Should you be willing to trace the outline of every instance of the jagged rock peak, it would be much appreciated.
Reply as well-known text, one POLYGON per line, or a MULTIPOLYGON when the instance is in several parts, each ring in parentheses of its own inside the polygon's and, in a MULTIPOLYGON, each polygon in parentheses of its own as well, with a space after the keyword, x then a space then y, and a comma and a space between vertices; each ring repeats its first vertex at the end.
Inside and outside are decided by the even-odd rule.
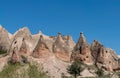
POLYGON ((8 51, 10 43, 11 39, 10 41, 10 36, 13 36, 9 33, 8 32, 5 28, 2 27, 4 26, 0 25, 0 47, 4 49, 7 49, 8 51))
POLYGON ((42 35, 41 34, 39 40, 34 49, 33 52, 32 56, 36 58, 45 57, 43 56, 49 57, 45 55, 49 55, 49 48, 46 43, 45 40, 44 40, 42 35))
POLYGON ((28 27, 25 27, 21 28, 17 31, 16 32, 14 35, 15 35, 22 32, 24 34, 31 34, 31 32, 30 32, 28 27))
POLYGON ((104 45, 102 45, 99 41, 95 40, 94 40, 91 45, 91 47, 95 46, 100 47, 104 47, 104 45))
POLYGON ((8 33, 6 29, 0 24, 0 30, 6 31, 8 33))
POLYGON ((74 49, 71 55, 71 61, 74 60, 79 60, 84 63, 87 64, 92 65, 93 63, 91 52, 89 44, 87 42, 85 37, 83 33, 80 33, 80 37, 75 47, 74 48, 74 49))
POLYGON ((20 30, 30 34, 31 33, 28 27, 24 27, 20 30))
POLYGON ((80 46, 85 46, 83 47, 87 46, 88 48, 89 45, 83 33, 81 31, 80 36, 80 37, 74 49, 75 50, 79 50, 80 46))
POLYGON ((21 30, 29 30, 29 29, 26 25, 25 27, 18 29, 21 30))
POLYGON ((36 45, 37 46, 39 47, 40 43, 43 42, 44 42, 43 37, 43 35, 41 35, 40 34, 39 39, 36 45))
POLYGON ((58 42, 63 42, 64 44, 64 40, 63 40, 60 32, 58 32, 58 35, 56 41, 56 42, 60 43, 58 42))
POLYGON ((80 32, 80 39, 79 40, 81 44, 83 43, 88 44, 84 35, 83 32, 80 32))
POLYGON ((11 40, 12 35, 13 34, 9 33, 0 23, 0 30, 6 32, 8 35, 11 40))
POLYGON ((68 45, 71 49, 72 51, 75 45, 75 43, 70 35, 67 36, 67 42, 66 40, 67 47, 68 45))

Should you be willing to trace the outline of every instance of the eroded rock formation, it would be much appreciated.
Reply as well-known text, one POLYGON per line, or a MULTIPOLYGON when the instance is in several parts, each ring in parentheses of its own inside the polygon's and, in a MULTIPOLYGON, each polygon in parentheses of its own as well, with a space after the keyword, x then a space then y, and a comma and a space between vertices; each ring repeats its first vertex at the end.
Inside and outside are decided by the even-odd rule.
POLYGON ((67 39, 63 38, 62 37, 60 33, 58 33, 58 35, 54 43, 53 44, 53 52, 55 53, 56 57, 60 59, 65 61, 69 61, 70 59, 70 50, 69 43, 67 44, 65 43, 65 39, 67 42, 67 39))
POLYGON ((43 39, 43 36, 41 34, 38 42, 34 50, 33 49, 33 53, 32 56, 36 58, 46 58, 50 56, 51 54, 47 45, 43 39))
POLYGON ((101 67, 107 70, 108 71, 113 71, 113 70, 118 68, 119 64, 118 66, 118 57, 117 56, 112 49, 108 48, 106 48, 96 40, 95 39, 91 46, 92 56, 93 54, 95 64, 99 67, 101 67))
POLYGON ((14 47, 11 57, 11 61, 10 59, 11 63, 21 62, 21 58, 19 54, 18 48, 16 47, 14 47))
POLYGON ((9 50, 9 47, 11 43, 11 34, 9 33, 0 25, 0 49, 5 49, 9 50))
POLYGON ((21 55, 27 55, 28 54, 27 45, 24 38, 23 37, 22 44, 19 51, 21 55))
POLYGON ((90 46, 86 40, 85 35, 84 37, 83 33, 80 33, 80 37, 75 47, 74 48, 74 49, 71 56, 71 60, 79 60, 84 63, 89 64, 93 64, 93 62, 91 53, 90 46))
POLYGON ((88 43, 83 33, 80 33, 80 37, 77 43, 74 42, 71 36, 67 35, 68 36, 61 35, 59 32, 57 36, 49 36, 45 35, 41 32, 37 33, 39 34, 32 35, 29 30, 29 29, 25 27, 19 30, 14 34, 13 35, 9 33, 1 26, 0 27, 0 47, 7 49, 11 58, 11 60, 13 63, 18 62, 22 62, 23 59, 22 56, 26 57, 31 56, 34 58, 41 59, 45 59, 49 57, 53 59, 53 57, 58 60, 65 61, 70 61, 71 58, 71 61, 79 60, 84 63, 89 65, 93 65, 94 64, 100 68, 102 68, 107 71, 116 71, 120 70, 120 58, 118 58, 118 57, 112 49, 104 47, 103 45, 96 40, 95 39, 91 45, 89 44, 88 43))

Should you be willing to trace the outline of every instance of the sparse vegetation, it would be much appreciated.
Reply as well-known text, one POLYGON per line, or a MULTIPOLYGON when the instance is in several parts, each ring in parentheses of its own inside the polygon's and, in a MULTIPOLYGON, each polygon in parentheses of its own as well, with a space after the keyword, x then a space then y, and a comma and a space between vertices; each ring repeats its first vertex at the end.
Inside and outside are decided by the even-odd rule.
POLYGON ((11 63, 7 64, 4 68, 0 73, 0 78, 49 78, 49 76, 42 70, 44 69, 40 69, 39 67, 39 70, 35 64, 28 64, 30 63, 23 65, 19 64, 21 63, 10 64, 11 63))
POLYGON ((7 50, 0 48, 0 54, 2 57, 7 55, 7 50))
POLYGON ((18 69, 22 66, 18 63, 17 63, 13 65, 9 63, 8 63, 0 73, 0 78, 9 78, 7 77, 12 78, 14 78, 15 73, 16 69, 18 69))
POLYGON ((22 58, 22 62, 26 64, 27 63, 28 63, 27 57, 26 57, 22 55, 21 58, 22 58))
POLYGON ((120 72, 117 73, 117 74, 119 78, 120 78, 120 72))
POLYGON ((75 61, 68 67, 67 71, 68 69, 68 73, 69 73, 75 77, 76 78, 78 78, 76 77, 80 75, 80 74, 83 70, 83 69, 80 62, 79 61, 75 61))
POLYGON ((104 76, 104 71, 103 70, 98 68, 97 72, 95 73, 99 76, 97 77, 101 77, 100 78, 104 76))
POLYGON ((114 72, 109 76, 112 77, 115 75, 119 77, 117 78, 120 78, 120 71, 116 71, 118 72, 114 72))
POLYGON ((28 73, 29 78, 50 78, 45 74, 47 73, 43 72, 43 69, 41 68, 37 69, 39 68, 34 64, 33 65, 29 64, 28 73))

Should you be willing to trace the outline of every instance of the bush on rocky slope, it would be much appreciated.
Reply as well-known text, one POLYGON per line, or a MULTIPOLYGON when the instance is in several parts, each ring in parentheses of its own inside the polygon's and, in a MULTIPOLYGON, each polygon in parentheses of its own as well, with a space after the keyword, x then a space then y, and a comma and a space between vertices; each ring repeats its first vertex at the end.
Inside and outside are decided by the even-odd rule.
POLYGON ((78 78, 76 77, 80 75, 80 74, 83 70, 83 69, 80 62, 79 61, 75 61, 68 67, 67 71, 68 69, 68 73, 69 73, 75 77, 76 78, 78 78))
POLYGON ((0 78, 49 78, 47 74, 44 72, 42 68, 40 69, 39 70, 35 64, 28 64, 30 63, 23 65, 19 64, 21 63, 16 63, 14 64, 7 64, 4 68, 0 73, 0 78))
POLYGON ((7 50, 0 49, 0 54, 4 54, 7 53, 7 50))

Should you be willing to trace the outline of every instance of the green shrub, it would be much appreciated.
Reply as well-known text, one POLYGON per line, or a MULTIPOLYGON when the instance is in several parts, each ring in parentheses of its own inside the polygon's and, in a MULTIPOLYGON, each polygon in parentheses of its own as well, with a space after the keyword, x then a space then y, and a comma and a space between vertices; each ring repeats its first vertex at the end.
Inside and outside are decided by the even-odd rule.
POLYGON ((37 66, 33 64, 34 65, 29 64, 28 73, 29 78, 48 78, 48 77, 45 72, 44 72, 42 68, 39 68, 39 71, 37 66))
POLYGON ((68 69, 68 73, 69 73, 75 77, 76 78, 78 78, 76 77, 80 75, 80 74, 83 70, 83 69, 80 62, 79 61, 75 61, 68 67, 67 71, 68 69))
POLYGON ((21 58, 22 58, 22 62, 26 64, 27 63, 28 63, 27 57, 26 57, 22 55, 21 58))
POLYGON ((98 76, 99 77, 103 77, 104 75, 104 71, 102 69, 98 69, 96 73, 98 76))
POLYGON ((4 67, 4 68, 0 73, 0 78, 9 78, 7 77, 11 78, 14 78, 14 76, 16 69, 17 69, 22 66, 18 63, 14 64, 15 65, 9 64, 4 67))
POLYGON ((5 66, 1 72, 0 73, 0 78, 49 78, 46 74, 42 69, 38 69, 36 65, 34 64, 29 64, 29 63, 22 65, 19 63, 17 63, 13 64, 9 63, 6 65, 5 66))
POLYGON ((0 54, 6 54, 7 52, 8 51, 4 49, 0 49, 0 54))

